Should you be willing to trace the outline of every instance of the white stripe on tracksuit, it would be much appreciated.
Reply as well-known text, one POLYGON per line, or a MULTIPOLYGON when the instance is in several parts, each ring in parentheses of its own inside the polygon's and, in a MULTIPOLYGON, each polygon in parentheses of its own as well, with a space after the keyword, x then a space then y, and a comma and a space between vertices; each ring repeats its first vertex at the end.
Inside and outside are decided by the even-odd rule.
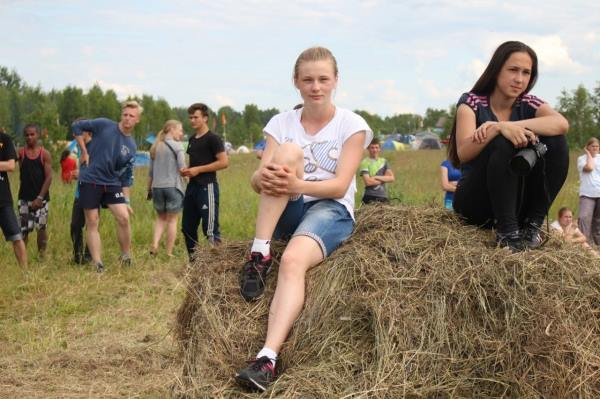
POLYGON ((214 224, 216 211, 215 206, 214 184, 210 182, 207 186, 208 204, 208 213, 207 236, 210 238, 214 238, 214 230, 215 226, 214 224))

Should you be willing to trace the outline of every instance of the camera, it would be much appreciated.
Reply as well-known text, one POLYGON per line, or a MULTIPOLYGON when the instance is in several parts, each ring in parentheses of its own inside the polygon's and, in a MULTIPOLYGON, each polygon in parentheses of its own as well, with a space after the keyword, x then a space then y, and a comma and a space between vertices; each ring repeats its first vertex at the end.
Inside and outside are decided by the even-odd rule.
POLYGON ((514 173, 521 176, 525 176, 529 174, 539 159, 544 157, 547 151, 547 146, 543 143, 539 141, 533 144, 530 140, 527 147, 520 150, 513 156, 510 162, 510 167, 513 172, 514 173))

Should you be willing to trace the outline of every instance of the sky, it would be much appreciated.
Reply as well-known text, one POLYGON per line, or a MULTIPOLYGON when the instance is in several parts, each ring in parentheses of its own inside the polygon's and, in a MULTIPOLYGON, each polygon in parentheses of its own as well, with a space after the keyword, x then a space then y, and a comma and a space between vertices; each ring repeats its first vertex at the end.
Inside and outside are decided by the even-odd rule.
POLYGON ((532 92, 554 106, 562 89, 573 90, 581 83, 589 89, 600 86, 600 2, 593 0, 558 1, 430 0, 413 1, 357 0, 235 1, 173 0, 169 1, 149 0, 142 1, 0 0, 0 65, 13 69, 28 83, 49 90, 73 85, 87 90, 96 83, 104 89, 114 89, 120 98, 143 93, 166 99, 171 106, 187 106, 194 102, 204 102, 214 110, 227 104, 240 112, 249 102, 264 108, 290 109, 301 100, 292 82, 293 65, 300 51, 319 44, 330 49, 339 63, 339 81, 334 101, 338 106, 386 115, 409 112, 423 114, 428 107, 446 109, 472 87, 498 45, 507 40, 521 40, 536 50, 540 62, 538 83, 532 92))

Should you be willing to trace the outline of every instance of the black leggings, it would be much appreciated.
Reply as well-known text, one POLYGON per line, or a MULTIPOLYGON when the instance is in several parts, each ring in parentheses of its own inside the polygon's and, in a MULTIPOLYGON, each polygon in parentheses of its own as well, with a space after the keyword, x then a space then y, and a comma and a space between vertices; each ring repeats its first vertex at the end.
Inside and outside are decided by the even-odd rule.
POLYGON ((566 179, 569 163, 568 146, 564 135, 554 136, 540 136, 539 139, 549 148, 543 160, 539 160, 528 176, 521 177, 511 172, 509 164, 511 159, 519 150, 514 148, 513 144, 501 135, 491 140, 477 157, 468 164, 472 168, 465 172, 458 184, 454 197, 454 209, 459 215, 463 216, 467 223, 488 228, 495 226, 499 232, 506 233, 518 230, 527 221, 541 225, 551 205, 566 179))

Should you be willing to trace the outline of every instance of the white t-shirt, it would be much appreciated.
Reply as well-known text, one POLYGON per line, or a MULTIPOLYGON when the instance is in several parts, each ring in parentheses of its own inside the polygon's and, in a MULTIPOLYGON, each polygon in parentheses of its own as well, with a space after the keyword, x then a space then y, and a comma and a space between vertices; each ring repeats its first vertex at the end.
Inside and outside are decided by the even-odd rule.
POLYGON ((592 198, 600 198, 600 154, 596 155, 594 159, 595 163, 594 169, 590 172, 584 172, 583 169, 584 166, 587 162, 587 155, 585 154, 578 157, 577 160, 577 168, 579 172, 580 176, 580 196, 584 196, 592 198))
POLYGON ((556 220, 550 224, 550 227, 562 233, 563 232, 563 228, 562 227, 559 223, 558 220, 556 220))
MULTIPOLYGON (((274 138, 276 142, 280 144, 290 142, 298 145, 304 150, 304 181, 315 181, 328 180, 334 178, 338 159, 343 145, 347 139, 356 133, 362 131, 366 132, 364 148, 372 141, 373 134, 365 120, 360 116, 348 110, 336 107, 335 114, 331 121, 320 131, 314 135, 307 135, 301 123, 302 108, 281 113, 273 117, 264 128, 264 132, 274 138)), ((356 182, 354 176, 350 185, 343 198, 335 199, 339 203, 343 204, 353 218, 354 200, 356 189, 356 182)), ((320 198, 304 195, 304 202, 310 202, 320 198)))

